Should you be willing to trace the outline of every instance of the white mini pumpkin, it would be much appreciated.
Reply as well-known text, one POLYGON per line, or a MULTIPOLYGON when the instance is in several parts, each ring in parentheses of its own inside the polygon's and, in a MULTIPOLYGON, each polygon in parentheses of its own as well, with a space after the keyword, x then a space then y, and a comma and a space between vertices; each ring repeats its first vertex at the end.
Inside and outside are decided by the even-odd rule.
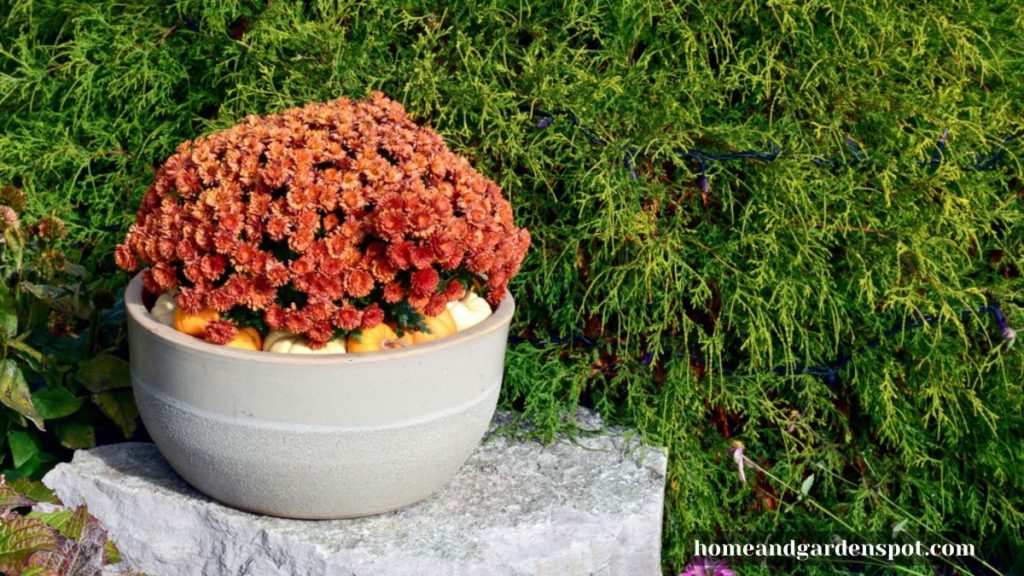
POLYGON ((175 314, 177 307, 175 299, 177 293, 176 289, 171 291, 165 292, 158 297, 150 312, 154 319, 163 324, 173 327, 175 314))
POLYGON ((492 311, 490 306, 486 300, 477 295, 473 292, 468 292, 464 298, 458 301, 450 302, 446 305, 453 316, 458 331, 463 331, 481 322, 491 315, 492 311))
POLYGON ((263 345, 263 351, 291 354, 345 354, 346 350, 344 339, 335 339, 328 341, 323 348, 315 349, 310 348, 306 339, 300 335, 278 330, 273 330, 265 337, 263 345))

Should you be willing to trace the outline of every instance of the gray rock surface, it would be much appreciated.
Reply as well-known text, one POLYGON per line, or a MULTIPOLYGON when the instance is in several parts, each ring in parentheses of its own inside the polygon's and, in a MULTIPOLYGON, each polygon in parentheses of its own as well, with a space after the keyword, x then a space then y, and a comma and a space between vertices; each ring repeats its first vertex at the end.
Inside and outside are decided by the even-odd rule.
MULTIPOLYGON (((445 490, 424 502, 392 513, 352 520, 302 521, 255 515, 229 508, 196 492, 171 470, 152 444, 124 443, 77 452, 72 462, 59 465, 43 479, 68 506, 83 503, 101 520, 131 566, 153 576, 202 575, 512 575, 660 575, 660 543, 666 460, 664 451, 644 446, 621 429, 596 433, 582 431, 572 440, 563 438, 548 447, 530 440, 514 440, 503 434, 490 434, 445 490)), ((580 429, 598 429, 601 423, 591 415, 581 414, 580 429)), ((508 423, 499 413, 491 429, 508 423)))

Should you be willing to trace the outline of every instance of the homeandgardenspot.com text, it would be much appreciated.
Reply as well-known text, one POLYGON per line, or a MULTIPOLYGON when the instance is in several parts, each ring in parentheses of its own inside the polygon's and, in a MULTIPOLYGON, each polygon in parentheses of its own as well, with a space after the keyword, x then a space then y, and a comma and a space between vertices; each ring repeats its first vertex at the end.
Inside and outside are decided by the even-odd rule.
POLYGON ((919 541, 911 543, 848 543, 845 539, 826 544, 790 541, 786 543, 728 544, 705 544, 695 539, 694 546, 695 556, 721 558, 731 557, 792 558, 802 561, 813 558, 862 557, 885 559, 891 561, 901 557, 974 557, 975 551, 973 544, 942 543, 938 544, 925 544, 919 541))

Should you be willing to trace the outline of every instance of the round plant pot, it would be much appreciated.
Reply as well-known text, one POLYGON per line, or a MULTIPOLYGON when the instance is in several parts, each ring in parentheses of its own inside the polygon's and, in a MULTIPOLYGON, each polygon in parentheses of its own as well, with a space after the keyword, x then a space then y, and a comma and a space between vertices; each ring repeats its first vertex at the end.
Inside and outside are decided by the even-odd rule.
POLYGON ((513 297, 507 296, 492 316, 470 329, 442 339, 404 349, 363 354, 293 355, 242 350, 209 344, 154 321, 143 304, 141 277, 135 276, 126 291, 133 390, 144 425, 165 458, 188 483, 213 498, 239 509, 290 518, 321 519, 355 517, 386 512, 420 501, 443 488, 477 446, 494 413, 502 379, 507 333, 514 309, 513 297))

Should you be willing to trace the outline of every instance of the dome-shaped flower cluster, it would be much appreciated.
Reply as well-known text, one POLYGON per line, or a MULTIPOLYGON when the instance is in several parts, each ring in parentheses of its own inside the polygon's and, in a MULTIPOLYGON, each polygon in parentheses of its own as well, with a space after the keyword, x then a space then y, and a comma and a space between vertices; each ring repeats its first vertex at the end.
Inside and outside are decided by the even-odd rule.
POLYGON ((364 102, 344 98, 323 104, 313 104, 265 117, 249 116, 239 126, 182 144, 159 169, 123 244, 115 249, 116 264, 130 272, 148 264, 143 276, 147 290, 157 295, 176 288, 178 306, 191 314, 210 307, 226 319, 211 326, 206 339, 223 343, 235 335, 240 311, 257 311, 268 327, 304 335, 319 346, 339 333, 370 327, 412 310, 431 316, 444 311, 447 302, 463 297, 469 277, 486 284, 488 301, 495 304, 503 298, 509 279, 518 272, 530 241, 528 231, 514 227, 512 209, 497 185, 473 169, 466 159, 450 151, 438 133, 409 121, 401 105, 377 93, 364 102))

